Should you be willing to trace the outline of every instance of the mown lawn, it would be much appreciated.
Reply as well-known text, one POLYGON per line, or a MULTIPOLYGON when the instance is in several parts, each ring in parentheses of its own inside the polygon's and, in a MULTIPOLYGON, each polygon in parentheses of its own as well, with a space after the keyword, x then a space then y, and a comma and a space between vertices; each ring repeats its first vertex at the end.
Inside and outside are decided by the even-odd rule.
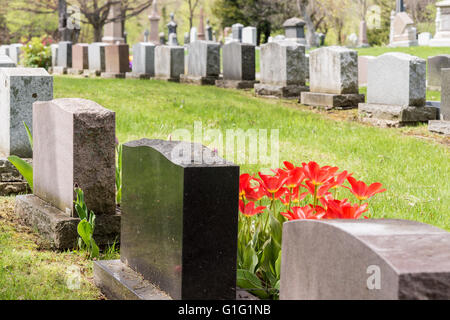
POLYGON ((395 48, 382 47, 378 47, 360 48, 356 49, 359 55, 378 56, 388 52, 401 52, 417 56, 421 58, 426 60, 428 57, 443 54, 450 54, 450 47, 434 47, 418 46, 413 47, 395 48))

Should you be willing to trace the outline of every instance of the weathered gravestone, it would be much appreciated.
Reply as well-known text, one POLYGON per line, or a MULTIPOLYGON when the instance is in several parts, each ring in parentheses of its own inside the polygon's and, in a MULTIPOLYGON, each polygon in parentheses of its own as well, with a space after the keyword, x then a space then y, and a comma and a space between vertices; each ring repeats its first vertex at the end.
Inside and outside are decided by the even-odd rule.
POLYGON ((450 0, 441 1, 436 3, 437 10, 436 17, 436 33, 433 39, 429 40, 429 45, 433 47, 446 47, 450 46, 450 0))
POLYGON ((393 12, 391 16, 390 39, 390 47, 404 47, 417 46, 418 42, 416 38, 416 34, 417 30, 414 26, 414 22, 409 15, 405 12, 399 12, 397 13, 393 12))
POLYGON ((106 72, 106 67, 105 48, 109 44, 98 42, 97 43, 93 43, 89 44, 88 52, 89 68, 88 74, 91 75, 96 76, 100 76, 102 72, 106 72))
POLYGON ((261 72, 260 79, 261 83, 255 85, 255 94, 262 96, 268 96, 286 98, 298 98, 301 92, 309 90, 305 83, 306 72, 305 71, 305 47, 299 44, 292 42, 284 42, 280 43, 272 42, 261 46, 260 55, 260 64, 261 72))
POLYGON ((67 74, 67 70, 72 67, 72 42, 66 41, 61 41, 60 43, 59 41, 57 53, 58 54, 57 61, 57 65, 51 69, 53 69, 53 74, 67 74))
POLYGON ((450 136, 450 68, 445 68, 441 70, 442 86, 441 95, 440 114, 438 120, 432 120, 428 122, 428 127, 429 131, 450 136))
POLYGON ((85 43, 78 43, 72 46, 72 67, 68 69, 67 73, 70 74, 75 75, 79 75, 89 68, 89 63, 88 59, 89 53, 88 55, 89 44, 85 43))
POLYGON ((180 46, 157 46, 155 50, 155 78, 158 79, 176 82, 180 82, 180 75, 184 74, 185 68, 185 56, 184 47, 180 46))
POLYGON ((359 116, 362 121, 381 126, 401 126, 409 123, 424 122, 437 119, 437 108, 425 105, 426 101, 426 63, 423 59, 403 53, 386 53, 370 61, 368 71, 367 103, 363 103, 359 104, 359 116))
POLYGON ((220 158, 216 153, 200 144, 184 142, 141 139, 125 144, 123 148, 123 177, 124 189, 122 207, 121 250, 121 261, 102 261, 94 264, 94 281, 111 299, 236 299, 236 274, 238 217, 239 167, 220 158))
POLYGON ((52 69, 57 66, 58 50, 59 45, 57 44, 51 44, 51 48, 52 62, 52 68, 50 69, 54 70, 52 69))
POLYGON ((238 42, 232 42, 223 46, 223 80, 216 80, 216 85, 219 87, 241 89, 249 89, 254 87, 255 82, 255 46, 250 44, 246 44, 238 42))
POLYGON ((438 55, 436 56, 428 57, 428 66, 427 71, 428 75, 427 88, 434 91, 441 91, 441 69, 446 68, 450 68, 450 55, 438 55))
POLYGON ((432 226, 413 221, 363 219, 359 220, 296 221, 284 223, 283 230, 280 300, 389 300, 450 299, 450 233, 432 226))
POLYGON ((242 24, 238 23, 232 25, 232 36, 233 40, 240 42, 242 42, 242 34, 244 26, 242 24))
POLYGON ((285 30, 285 37, 287 40, 297 42, 301 44, 306 45, 305 33, 304 32, 305 21, 301 19, 295 17, 289 19, 284 22, 283 27, 285 30))
POLYGON ((23 45, 21 44, 11 44, 10 47, 9 52, 9 56, 17 66, 18 64, 19 66, 21 57, 23 45))
POLYGON ((0 55, 0 68, 5 68, 16 67, 16 63, 12 62, 14 61, 9 57, 5 55, 0 55))
POLYGON ((149 79, 155 76, 155 45, 152 43, 148 43, 142 42, 134 45, 133 48, 133 55, 132 72, 125 73, 127 78, 149 79))
POLYGON ((256 46, 257 44, 257 28, 249 26, 250 27, 247 27, 243 28, 242 33, 242 42, 248 44, 250 44, 256 46))
POLYGON ((358 56, 358 82, 359 86, 367 86, 368 78, 368 65, 369 61, 375 59, 375 57, 373 56, 358 56))
POLYGON ((25 122, 33 133, 32 112, 32 104, 37 101, 45 101, 53 99, 53 78, 44 69, 38 68, 0 68, 0 82, 3 88, 0 91, 0 195, 4 195, 24 193, 28 192, 28 185, 12 164, 6 158, 12 155, 27 159, 26 161, 31 162, 32 154, 32 150, 24 124, 25 122))
POLYGON ((418 35, 418 45, 421 46, 429 46, 430 40, 431 42, 432 37, 431 33, 427 32, 423 32, 418 35))
POLYGON ((94 237, 98 245, 112 244, 120 234, 120 215, 116 213, 115 191, 115 114, 92 101, 81 99, 58 99, 50 101, 34 103, 33 108, 33 128, 34 132, 33 159, 33 195, 16 197, 16 212, 26 224, 36 228, 42 236, 48 240, 54 248, 61 249, 74 248, 77 244, 77 227, 79 220, 74 207, 75 193, 73 187, 77 186, 83 190, 87 207, 95 213, 96 219, 94 237))
POLYGON ((130 70, 129 61, 129 46, 126 44, 112 44, 105 47, 105 72, 101 72, 101 77, 108 78, 125 78, 126 74, 130 70))
POLYGON ((310 92, 302 92, 301 97, 301 103, 305 105, 310 105, 320 107, 327 109, 344 109, 357 107, 359 102, 364 102, 364 95, 359 94, 358 81, 358 55, 356 51, 342 47, 332 46, 334 47, 324 47, 311 51, 309 59, 310 77, 310 92))
POLYGON ((220 44, 215 42, 205 41, 198 40, 189 44, 188 65, 188 70, 186 75, 181 75, 180 81, 184 83, 191 83, 201 85, 214 85, 216 80, 219 78, 220 70, 220 44))

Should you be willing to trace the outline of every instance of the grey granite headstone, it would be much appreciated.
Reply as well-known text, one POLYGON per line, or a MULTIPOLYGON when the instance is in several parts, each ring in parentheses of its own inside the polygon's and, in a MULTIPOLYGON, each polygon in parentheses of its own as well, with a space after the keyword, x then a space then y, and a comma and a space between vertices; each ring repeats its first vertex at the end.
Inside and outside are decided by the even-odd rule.
POLYGON ((236 279, 239 167, 220 158, 212 151, 201 145, 184 142, 142 139, 125 144, 123 148, 123 179, 124 189, 122 207, 121 261, 175 299, 236 299, 236 279))
POLYGON ((448 121, 450 121, 450 69, 443 69, 441 70, 442 76, 442 86, 441 95, 440 116, 441 120, 448 121))
POLYGON ((5 55, 0 55, 0 68, 11 67, 16 67, 16 65, 12 60, 11 58, 5 55))
POLYGON ((56 67, 57 65, 58 55, 58 51, 59 45, 57 44, 52 44, 51 46, 52 62, 52 67, 56 67))
POLYGON ((105 48, 108 44, 100 42, 95 42, 97 43, 93 43, 89 44, 88 53, 89 59, 89 70, 97 72, 105 72, 106 68, 105 61, 106 61, 105 56, 105 48))
POLYGON ((187 62, 188 67, 187 74, 181 76, 181 82, 187 83, 206 84, 215 84, 215 80, 218 79, 220 72, 220 44, 215 42, 200 40, 189 43, 189 46, 187 62))
POLYGON ((10 46, 9 55, 13 62, 17 64, 17 65, 20 64, 21 55, 23 46, 22 44, 11 44, 10 46))
POLYGON ((58 60, 57 58, 58 67, 69 68, 73 67, 72 66, 72 42, 65 41, 59 42, 58 49, 58 60))
POLYGON ((116 215, 115 192, 115 113, 102 107, 94 102, 82 99, 56 99, 51 101, 34 103, 33 108, 33 126, 34 132, 33 161, 34 195, 56 207, 64 213, 71 212, 72 216, 77 216, 74 210, 74 186, 76 185, 84 191, 87 207, 97 215, 116 215))
POLYGON ((304 20, 294 17, 294 18, 289 19, 284 22, 283 27, 285 30, 285 34, 286 38, 291 39, 305 39, 304 28, 304 27, 306 23, 304 20))
POLYGON ((232 36, 233 40, 238 40, 236 41, 242 42, 242 31, 244 27, 242 24, 238 23, 232 25, 232 36))
POLYGON ((255 46, 248 44, 244 44, 237 42, 232 42, 223 46, 223 76, 225 80, 255 80, 255 46))
POLYGON ((35 101, 47 101, 53 99, 53 77, 49 75, 45 69, 39 68, 0 68, 0 82, 2 85, 0 92, 0 153, 4 156, 14 155, 25 158, 31 158, 33 154, 23 122, 33 131, 32 114, 32 106, 35 101))
POLYGON ((169 34, 169 36, 168 45, 173 46, 178 46, 178 42, 177 35, 176 33, 173 33, 169 34))
POLYGON ((413 221, 361 219, 362 220, 327 220, 317 221, 309 220, 286 222, 283 227, 280 299, 287 300, 379 300, 450 299, 450 233, 435 227, 413 221))
POLYGON ((428 69, 427 67, 428 78, 427 87, 431 90, 441 90, 441 69, 446 68, 450 68, 450 55, 438 55, 436 56, 428 57, 428 69))
POLYGON ((249 26, 250 27, 247 27, 243 28, 242 35, 242 42, 245 43, 251 44, 255 46, 257 45, 257 28, 249 26))
POLYGON ((138 74, 146 74, 152 77, 155 75, 155 45, 151 43, 146 43, 140 42, 142 43, 136 43, 133 47, 133 57, 132 72, 138 74))
POLYGON ((184 47, 180 46, 157 46, 155 50, 155 78, 172 81, 179 81, 180 75, 184 74, 185 68, 185 56, 184 47))

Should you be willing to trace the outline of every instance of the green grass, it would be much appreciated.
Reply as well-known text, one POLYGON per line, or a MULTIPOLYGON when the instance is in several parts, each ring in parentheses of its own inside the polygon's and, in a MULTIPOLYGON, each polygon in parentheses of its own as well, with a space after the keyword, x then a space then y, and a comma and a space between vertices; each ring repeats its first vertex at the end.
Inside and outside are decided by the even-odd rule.
POLYGON ((450 54, 450 47, 434 47, 416 46, 414 47, 397 48, 379 47, 361 48, 355 49, 358 51, 358 55, 378 56, 388 52, 401 52, 417 56, 421 58, 426 60, 429 56, 433 56, 443 54, 450 54))
MULTIPOLYGON (((418 138, 410 135, 419 132, 427 138, 428 133, 425 124, 416 128, 386 129, 367 126, 353 121, 334 121, 324 114, 314 113, 293 103, 255 98, 251 94, 212 87, 198 87, 158 81, 82 79, 55 77, 55 97, 79 97, 93 100, 103 106, 116 112, 117 134, 121 142, 145 137, 166 139, 176 129, 187 129, 193 132, 193 121, 202 121, 204 129, 219 129, 225 134, 226 129, 279 129, 280 145, 280 161, 287 160, 298 164, 313 160, 322 165, 335 165, 353 172, 354 176, 367 182, 381 182, 389 191, 371 200, 371 215, 377 218, 395 218, 416 220, 438 226, 450 231, 450 161, 448 148, 429 139, 418 138)), ((267 165, 244 165, 240 166, 242 172, 256 172, 261 169, 267 169, 267 165)))

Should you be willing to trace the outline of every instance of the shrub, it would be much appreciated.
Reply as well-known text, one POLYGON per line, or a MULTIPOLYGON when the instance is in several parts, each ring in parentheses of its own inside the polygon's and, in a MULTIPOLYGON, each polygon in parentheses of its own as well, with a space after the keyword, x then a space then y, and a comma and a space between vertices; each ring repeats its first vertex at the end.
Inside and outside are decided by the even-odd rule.
POLYGON ((41 37, 33 37, 29 42, 25 44, 23 48, 22 59, 23 65, 27 67, 36 67, 48 69, 51 65, 52 58, 51 55, 51 49, 48 44, 49 42, 47 36, 41 37))

